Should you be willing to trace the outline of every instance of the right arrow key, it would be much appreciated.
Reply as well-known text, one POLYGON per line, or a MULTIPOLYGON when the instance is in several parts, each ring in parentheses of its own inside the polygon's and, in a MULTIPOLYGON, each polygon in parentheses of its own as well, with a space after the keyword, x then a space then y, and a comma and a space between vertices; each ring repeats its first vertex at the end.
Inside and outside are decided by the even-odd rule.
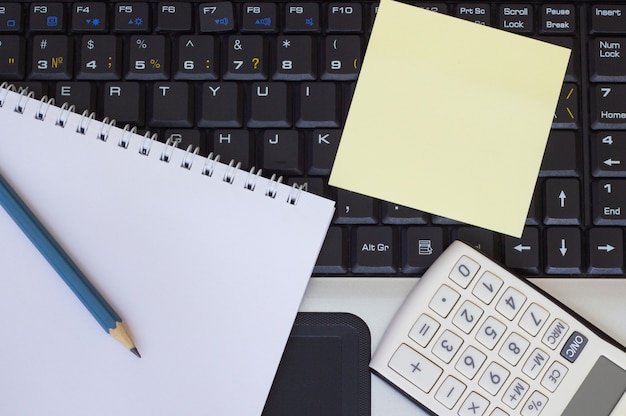
POLYGON ((623 232, 621 228, 603 227, 589 229, 588 245, 589 243, 589 265, 588 272, 591 274, 614 275, 621 275, 625 272, 624 265, 624 259, 623 232))

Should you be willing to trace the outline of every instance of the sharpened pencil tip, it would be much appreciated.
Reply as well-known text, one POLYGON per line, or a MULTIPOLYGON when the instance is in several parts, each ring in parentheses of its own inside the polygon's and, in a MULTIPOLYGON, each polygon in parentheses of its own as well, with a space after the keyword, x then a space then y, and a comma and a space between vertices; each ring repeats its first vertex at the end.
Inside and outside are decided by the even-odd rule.
POLYGON ((132 348, 129 350, 139 358, 141 358, 141 356, 139 352, 136 347, 132 348))

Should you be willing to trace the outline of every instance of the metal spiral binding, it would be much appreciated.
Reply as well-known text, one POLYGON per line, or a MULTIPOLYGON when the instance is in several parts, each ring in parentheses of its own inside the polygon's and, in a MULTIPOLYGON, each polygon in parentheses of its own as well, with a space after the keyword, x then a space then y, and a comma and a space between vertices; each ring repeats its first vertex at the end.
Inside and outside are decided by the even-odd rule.
POLYGON ((75 108, 75 105, 69 105, 67 102, 62 105, 61 110, 55 124, 59 126, 64 128, 71 112, 74 112, 75 108))
POLYGON ((111 128, 115 126, 116 124, 116 120, 114 119, 109 120, 109 118, 105 117, 101 123, 101 125, 98 133, 97 136, 98 139, 103 141, 106 142, 108 138, 111 128))
POLYGON ((44 121, 48 110, 51 105, 54 105, 55 100, 51 97, 49 100, 47 96, 43 96, 40 100, 40 104, 36 113, 35 114, 35 119, 42 121, 44 121))
POLYGON ((34 97, 34 92, 32 91, 28 92, 28 90, 24 88, 20 88, 19 92, 20 96, 19 100, 14 109, 14 111, 20 114, 23 114, 26 105, 30 99, 34 97))
MULTIPOLYGON (((14 108, 15 113, 23 114, 28 103, 35 94, 27 88, 16 89, 14 85, 5 81, 0 84, 0 108, 4 105, 6 98, 10 91, 20 94, 18 101, 14 108)), ((38 100, 39 105, 33 118, 42 121, 46 119, 50 106, 55 106, 55 99, 45 96, 38 100)), ((110 135, 112 127, 116 127, 116 120, 105 117, 100 123, 100 127, 96 135, 96 139, 106 142, 110 135)), ((137 133, 137 127, 127 124, 121 129, 121 134, 117 143, 120 148, 128 149, 132 136, 137 133)), ((181 142, 180 138, 173 139, 171 136, 166 142, 159 159, 164 162, 169 163, 175 150, 181 142)), ((66 102, 59 108, 60 112, 55 121, 55 125, 65 128, 71 113, 75 111, 75 106, 66 102)), ((191 170, 195 158, 199 153, 199 148, 189 144, 179 167, 191 170)), ((210 152, 201 170, 202 175, 212 177, 216 166, 220 161, 220 156, 210 152)), ((76 127, 76 132, 85 135, 96 114, 85 109, 76 127)), ((144 135, 138 153, 149 156, 153 143, 157 140, 157 134, 147 131, 144 135)), ((236 175, 241 167, 241 163, 231 160, 226 168, 222 181, 233 185, 236 175)), ((249 171, 244 184, 244 189, 255 191, 258 180, 263 170, 252 167, 249 171)), ((272 199, 276 197, 279 184, 283 182, 283 177, 272 174, 264 194, 272 199)), ((303 187, 293 183, 286 201, 289 205, 297 205, 302 192, 303 187)))
POLYGON ((152 134, 148 130, 144 135, 142 143, 138 152, 143 155, 148 156, 150 152, 151 147, 153 143, 157 138, 157 134, 156 133, 152 134))

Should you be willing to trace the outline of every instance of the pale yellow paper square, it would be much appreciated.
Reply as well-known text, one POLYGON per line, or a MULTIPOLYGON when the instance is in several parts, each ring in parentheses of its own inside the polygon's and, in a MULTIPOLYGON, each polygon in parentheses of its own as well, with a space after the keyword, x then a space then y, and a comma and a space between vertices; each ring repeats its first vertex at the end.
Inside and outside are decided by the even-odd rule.
POLYGON ((569 49, 389 0, 381 0, 380 5, 330 178, 331 185, 414 208, 517 237, 521 236, 570 54, 569 49))

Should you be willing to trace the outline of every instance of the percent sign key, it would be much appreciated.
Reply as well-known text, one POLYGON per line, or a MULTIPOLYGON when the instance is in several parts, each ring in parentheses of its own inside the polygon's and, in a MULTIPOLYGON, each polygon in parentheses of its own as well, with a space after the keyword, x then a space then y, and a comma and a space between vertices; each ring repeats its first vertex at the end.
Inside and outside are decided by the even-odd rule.
POLYGON ((132 36, 130 44, 130 63, 127 75, 127 79, 140 80, 164 80, 169 78, 169 44, 165 42, 165 38, 158 36, 132 36))

